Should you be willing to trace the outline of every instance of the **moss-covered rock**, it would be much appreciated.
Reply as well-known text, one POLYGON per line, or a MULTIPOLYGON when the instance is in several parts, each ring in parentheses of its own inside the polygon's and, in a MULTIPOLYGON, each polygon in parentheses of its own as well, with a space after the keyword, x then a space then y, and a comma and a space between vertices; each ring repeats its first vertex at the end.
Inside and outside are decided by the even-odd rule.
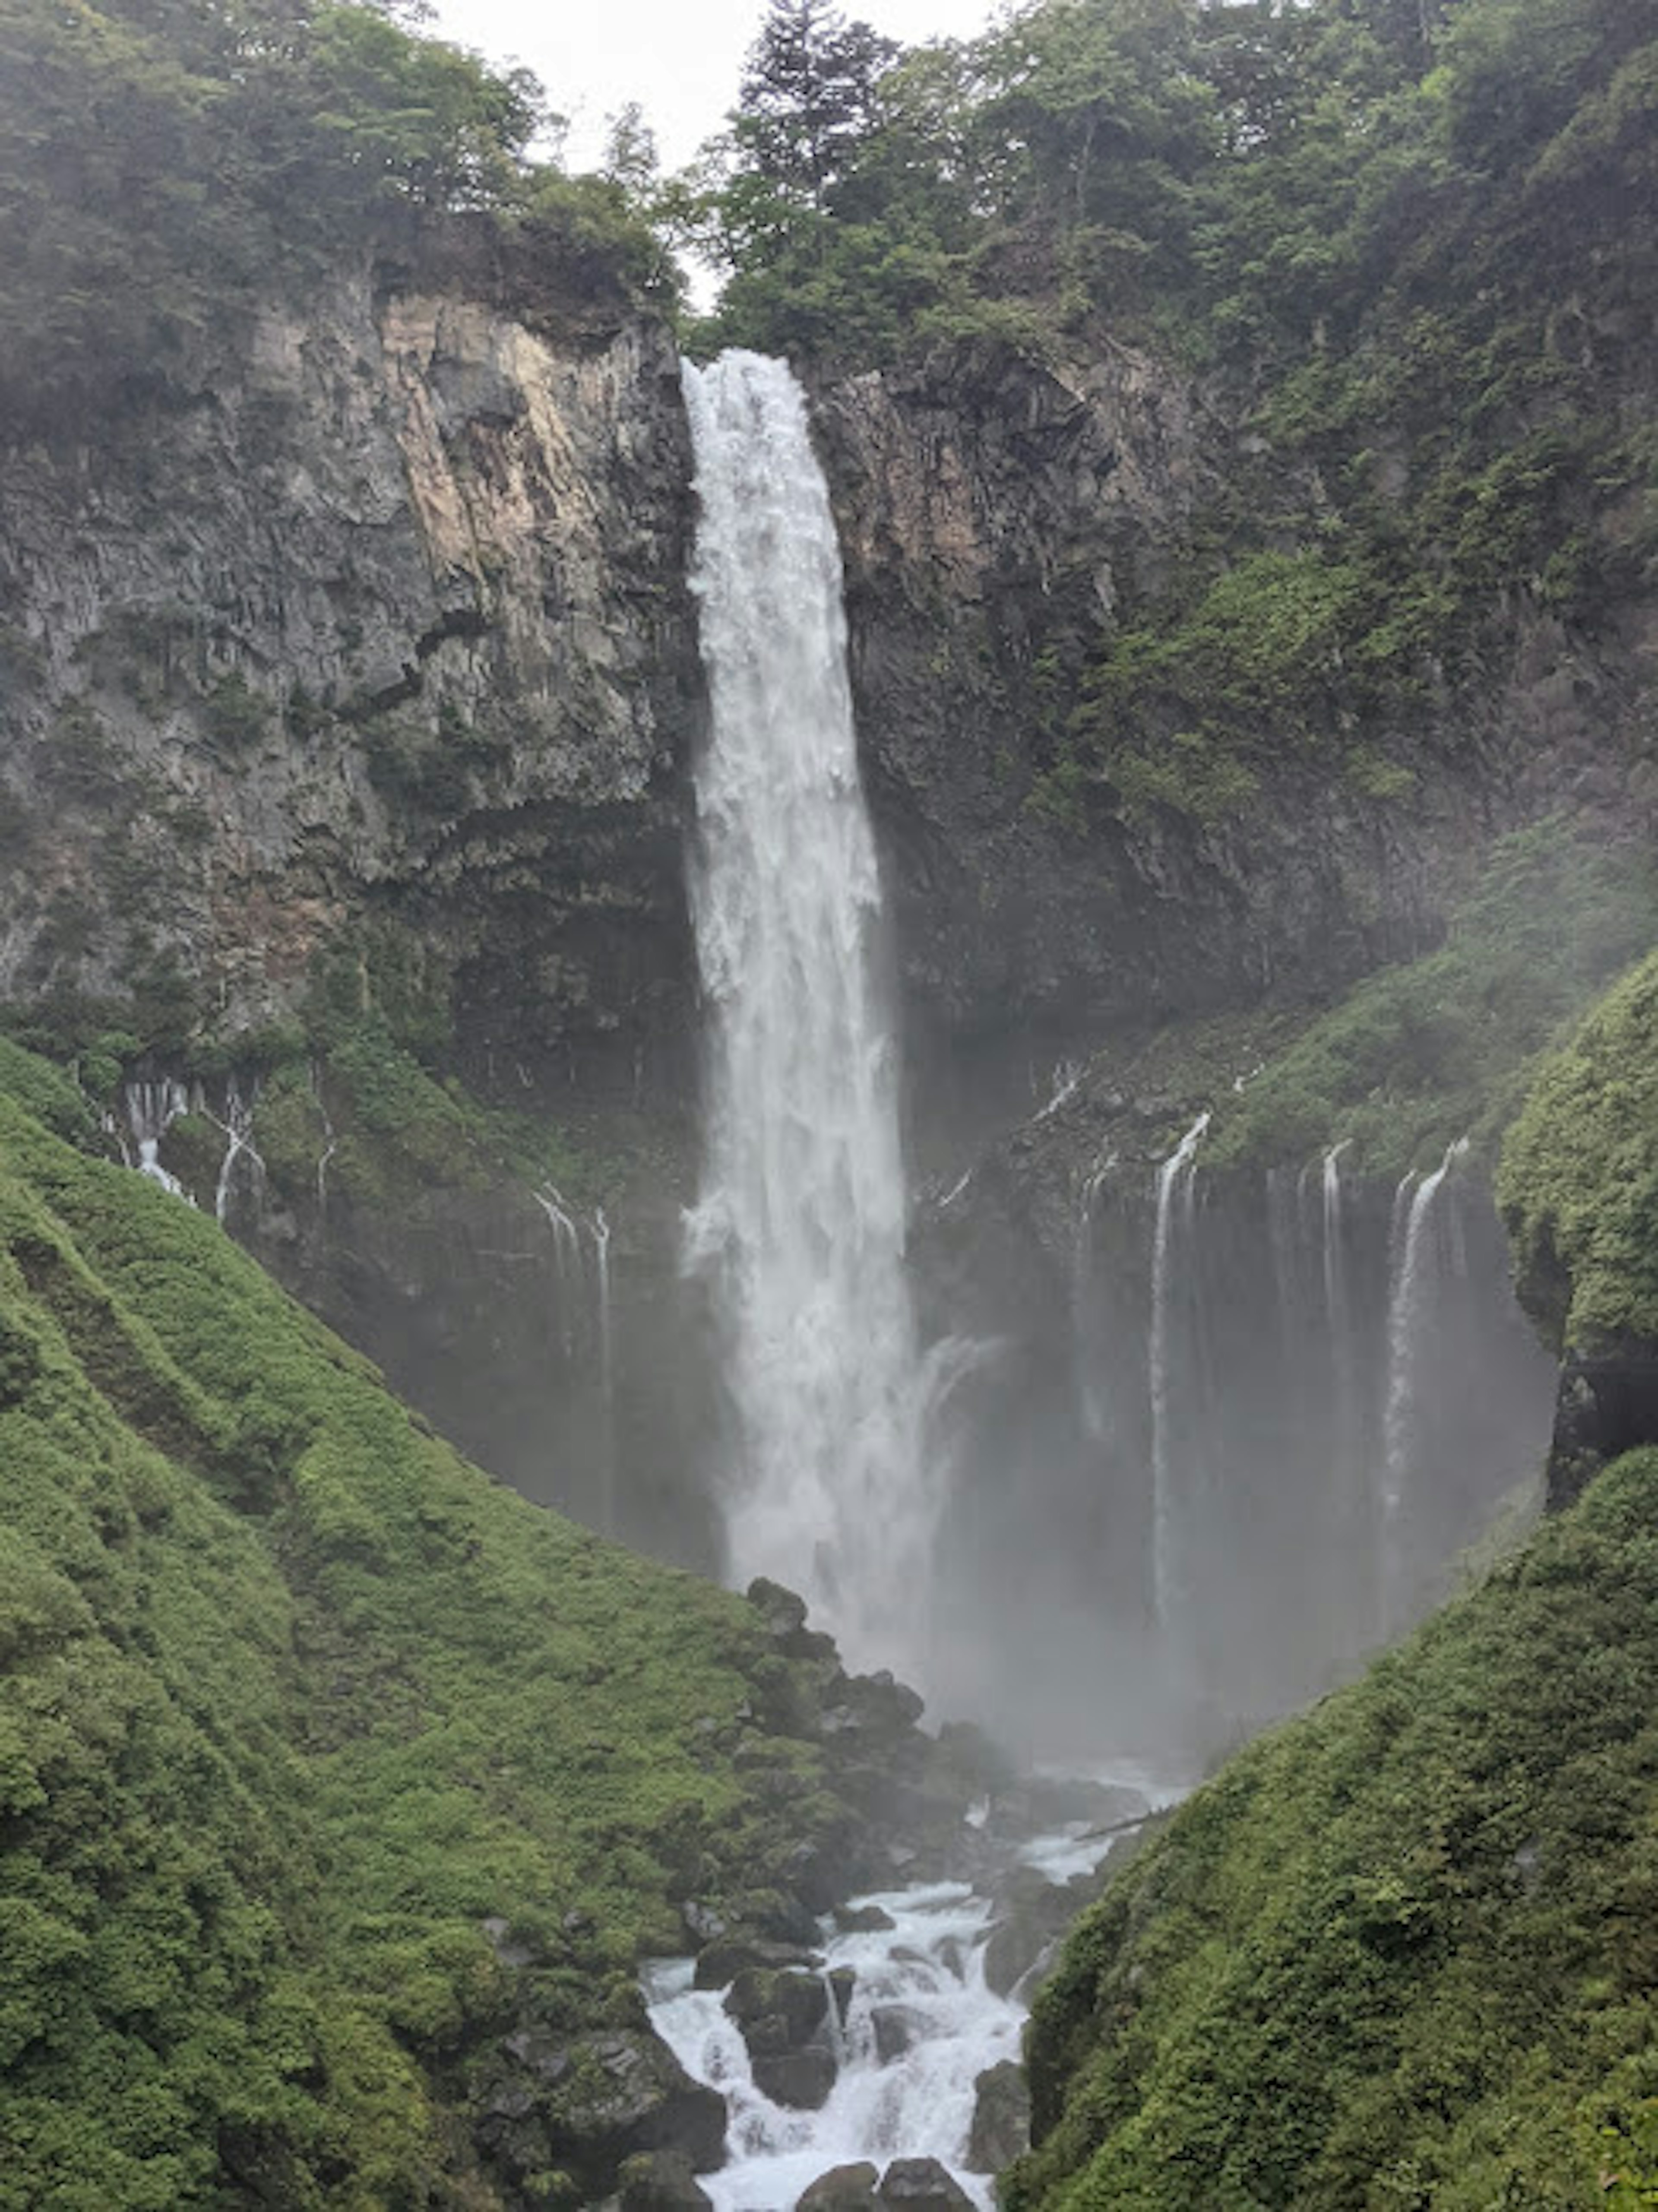
POLYGON ((1629 1455, 1516 1558, 1344 1692, 1249 1748, 1194 1797, 1080 1923, 1035 2010, 1029 2056, 1036 2147, 1002 2185, 1011 2212, 1066 2207, 1345 2212, 1406 2203, 1451 2212, 1513 2203, 1541 2212, 1647 2202, 1658 2100, 1658 1450, 1629 1455))
POLYGON ((1497 1196, 1514 1247, 1521 1299, 1558 1345, 1578 1352, 1606 1350, 1632 1337, 1658 1343, 1658 954, 1643 962, 1606 997, 1569 1045, 1545 1066, 1504 1146, 1497 1196))

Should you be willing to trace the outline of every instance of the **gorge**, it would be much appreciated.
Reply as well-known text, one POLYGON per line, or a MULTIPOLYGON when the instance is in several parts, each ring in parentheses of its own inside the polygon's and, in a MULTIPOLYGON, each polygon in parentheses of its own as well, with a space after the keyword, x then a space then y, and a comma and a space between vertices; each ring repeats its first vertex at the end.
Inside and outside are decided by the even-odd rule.
POLYGON ((839 2209, 900 2203, 1312 2212, 1637 2207, 1658 2185, 1653 1452, 1658 1436, 1653 452, 1652 24, 1611 0, 1037 0, 975 42, 890 54, 817 5, 774 0, 717 178, 569 177, 540 151, 524 88, 369 8, 19 4, 0 78, 0 2212, 839 2209), (677 299, 670 247, 694 223, 726 261, 710 315, 677 299), (829 105, 768 75, 795 15, 829 105))

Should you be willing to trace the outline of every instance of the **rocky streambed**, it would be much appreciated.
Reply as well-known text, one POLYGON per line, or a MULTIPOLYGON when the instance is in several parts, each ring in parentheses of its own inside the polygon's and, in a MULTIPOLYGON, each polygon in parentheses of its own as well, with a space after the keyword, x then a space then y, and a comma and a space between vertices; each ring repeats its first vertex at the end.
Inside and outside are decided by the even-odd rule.
POLYGON ((624 2173, 623 2211, 868 2212, 902 2205, 918 2212, 991 2204, 990 2179, 1026 2145, 1029 2106, 1017 2057, 1029 1996, 1058 1937, 1102 1887, 1108 1861, 1131 1850, 1169 1789, 1141 1777, 1023 1783, 977 1805, 962 1827, 951 1875, 868 1893, 822 1916, 815 1945, 785 1945, 720 1936, 692 1956, 654 1961, 643 1978, 652 2026, 690 2078, 725 2101, 726 2127, 720 2160, 708 2160, 706 2139, 636 2159, 624 2173))

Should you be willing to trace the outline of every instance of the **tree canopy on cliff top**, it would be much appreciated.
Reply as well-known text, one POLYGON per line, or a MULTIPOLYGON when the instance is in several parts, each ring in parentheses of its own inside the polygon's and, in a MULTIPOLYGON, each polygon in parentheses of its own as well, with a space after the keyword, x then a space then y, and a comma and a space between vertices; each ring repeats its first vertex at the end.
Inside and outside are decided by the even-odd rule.
POLYGON ((61 418, 66 404, 106 404, 124 392, 166 387, 203 333, 257 298, 279 297, 378 245, 409 253, 426 234, 457 220, 542 231, 602 246, 623 278, 659 275, 664 264, 614 181, 568 179, 530 149, 556 122, 527 72, 496 70, 457 47, 410 34, 379 6, 333 0, 112 0, 63 9, 43 0, 0 0, 0 410, 23 422, 61 418))
POLYGON ((774 0, 753 52, 707 216, 707 236, 731 271, 717 335, 766 348, 869 355, 1023 304, 1051 331, 1102 313, 1116 325, 1150 319, 1209 356, 1321 340, 1368 307, 1385 270, 1443 227, 1501 220, 1480 244, 1493 271, 1543 236, 1607 249, 1605 230, 1654 205, 1653 111, 1658 103, 1658 17, 1649 0, 1039 0, 973 43, 939 43, 895 56, 872 31, 815 0, 774 0), (835 125, 821 128, 822 100, 840 88, 835 125), (818 154, 802 190, 801 143, 818 154))

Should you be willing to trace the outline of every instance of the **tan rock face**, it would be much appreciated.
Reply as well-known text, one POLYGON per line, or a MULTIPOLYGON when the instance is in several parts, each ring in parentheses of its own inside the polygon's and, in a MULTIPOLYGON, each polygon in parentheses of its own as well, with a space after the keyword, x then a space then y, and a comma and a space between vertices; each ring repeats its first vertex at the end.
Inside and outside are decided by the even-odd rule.
POLYGON ((394 911, 422 885, 421 914, 404 915, 461 972, 490 930, 476 918, 500 889, 540 893, 526 967, 550 967, 625 1027, 628 996, 684 966, 676 864, 681 768, 701 692, 683 572, 690 469, 671 343, 652 323, 537 334, 477 301, 408 294, 380 299, 366 275, 333 283, 301 313, 273 311, 224 358, 193 403, 113 422, 98 449, 0 453, 0 830, 9 864, 0 885, 0 996, 33 996, 57 986, 118 998, 130 984, 134 942, 176 957, 228 1031, 291 1006, 312 952, 373 901, 394 911), (626 918, 595 943, 594 909, 626 918))

